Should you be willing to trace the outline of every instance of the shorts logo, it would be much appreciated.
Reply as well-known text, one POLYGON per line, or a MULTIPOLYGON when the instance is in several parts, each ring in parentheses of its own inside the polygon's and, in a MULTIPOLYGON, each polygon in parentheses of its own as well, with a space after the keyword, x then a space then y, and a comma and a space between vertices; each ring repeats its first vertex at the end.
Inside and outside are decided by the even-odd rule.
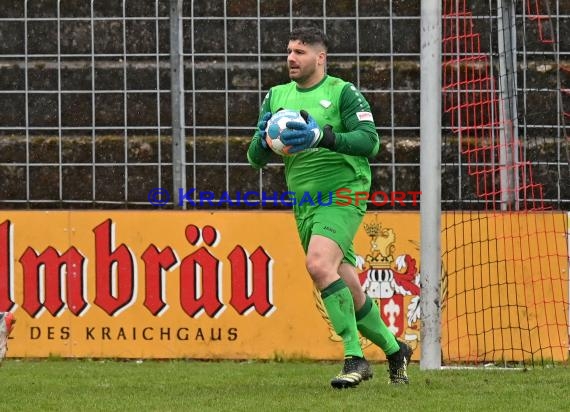
POLYGON ((329 231, 333 233, 336 233, 336 229, 332 228, 328 226, 324 226, 323 229, 324 230, 329 231))

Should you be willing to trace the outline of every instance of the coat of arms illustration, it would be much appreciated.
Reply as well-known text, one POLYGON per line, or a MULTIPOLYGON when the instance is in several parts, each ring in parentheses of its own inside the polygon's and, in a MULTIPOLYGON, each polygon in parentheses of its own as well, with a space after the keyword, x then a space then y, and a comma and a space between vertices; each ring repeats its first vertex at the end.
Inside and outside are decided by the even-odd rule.
POLYGON ((416 260, 411 254, 403 253, 396 256, 396 234, 392 228, 383 228, 379 222, 364 223, 364 229, 370 239, 370 246, 369 253, 363 258, 358 259, 362 270, 359 274, 359 279, 365 293, 377 302, 382 318, 387 326, 399 339, 407 341, 412 347, 416 347, 419 340, 420 299, 420 275, 416 264, 416 260))
MULTIPOLYGON (((377 303, 382 317, 387 326, 398 339, 406 341, 412 348, 416 348, 419 342, 420 334, 419 330, 420 310, 420 274, 414 257, 408 253, 396 254, 396 234, 393 229, 382 227, 381 223, 374 221, 370 223, 364 223, 363 228, 370 239, 369 243, 370 249, 365 256, 357 255, 357 266, 359 279, 365 293, 377 303)), ((319 293, 316 289, 314 294, 318 308, 330 328, 330 339, 334 341, 342 340, 334 331, 326 313, 319 293)), ((372 344, 366 339, 361 336, 361 343, 364 348, 372 344)), ((415 253, 419 252, 419 243, 411 240, 415 253)))

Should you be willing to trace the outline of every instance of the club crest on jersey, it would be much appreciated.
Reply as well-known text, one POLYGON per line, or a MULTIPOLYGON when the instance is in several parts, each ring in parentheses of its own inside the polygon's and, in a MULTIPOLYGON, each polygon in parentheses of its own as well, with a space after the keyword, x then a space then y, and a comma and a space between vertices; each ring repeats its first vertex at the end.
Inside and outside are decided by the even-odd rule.
POLYGON ((332 104, 332 102, 328 100, 322 99, 324 100, 320 100, 320 104, 323 108, 328 109, 332 104))

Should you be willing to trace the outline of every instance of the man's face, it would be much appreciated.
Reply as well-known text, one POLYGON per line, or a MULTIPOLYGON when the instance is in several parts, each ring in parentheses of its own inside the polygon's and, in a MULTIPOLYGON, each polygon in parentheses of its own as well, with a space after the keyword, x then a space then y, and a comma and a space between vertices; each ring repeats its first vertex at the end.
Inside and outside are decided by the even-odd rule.
POLYGON ((303 43, 298 40, 293 40, 288 43, 288 56, 287 60, 289 71, 289 77, 303 87, 309 87, 319 82, 324 72, 324 66, 326 53, 323 47, 319 45, 311 45, 303 43))

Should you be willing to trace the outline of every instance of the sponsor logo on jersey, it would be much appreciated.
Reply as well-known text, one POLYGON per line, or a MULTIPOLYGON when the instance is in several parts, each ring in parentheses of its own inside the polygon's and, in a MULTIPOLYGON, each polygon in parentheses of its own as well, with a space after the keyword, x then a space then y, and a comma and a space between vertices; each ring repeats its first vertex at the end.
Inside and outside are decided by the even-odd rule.
POLYGON ((373 121, 373 118, 372 113, 368 112, 357 112, 356 114, 360 122, 361 121, 373 121))

